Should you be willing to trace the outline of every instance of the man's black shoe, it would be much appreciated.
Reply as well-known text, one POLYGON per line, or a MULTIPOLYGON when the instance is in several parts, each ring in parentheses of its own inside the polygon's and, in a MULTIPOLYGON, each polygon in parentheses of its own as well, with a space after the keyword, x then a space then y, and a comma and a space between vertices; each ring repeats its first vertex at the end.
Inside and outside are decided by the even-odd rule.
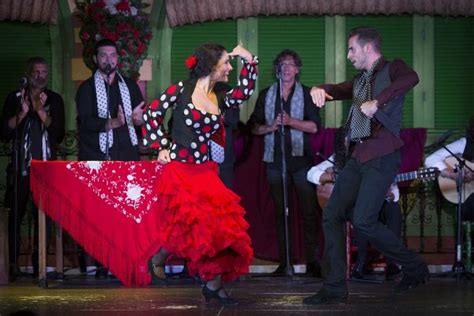
POLYGON ((365 263, 366 262, 356 262, 351 272, 351 278, 356 279, 364 279, 364 275, 368 274, 370 272, 365 263))
POLYGON ((318 261, 313 261, 306 264, 306 276, 314 277, 315 278, 321 278, 322 276, 321 270, 321 266, 318 261))
POLYGON ((348 294, 346 292, 345 294, 341 293, 332 293, 323 288, 319 291, 319 292, 312 296, 307 297, 303 299, 303 304, 311 305, 315 305, 332 304, 346 303, 348 298, 348 294))
POLYGON ((395 264, 387 264, 386 273, 386 280, 393 280, 401 273, 401 269, 395 264))
POLYGON ((403 292, 416 287, 421 284, 425 283, 429 280, 430 274, 429 276, 429 271, 425 263, 423 263, 413 271, 409 271, 405 272, 401 281, 393 288, 393 292, 398 293, 403 292))

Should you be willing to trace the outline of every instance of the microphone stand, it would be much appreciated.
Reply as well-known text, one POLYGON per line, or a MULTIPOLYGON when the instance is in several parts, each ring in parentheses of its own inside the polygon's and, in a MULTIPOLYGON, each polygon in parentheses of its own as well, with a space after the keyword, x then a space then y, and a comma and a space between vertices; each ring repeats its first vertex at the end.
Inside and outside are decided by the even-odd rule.
MULTIPOLYGON (((293 276, 293 271, 290 262, 289 237, 289 217, 288 196, 287 173, 286 157, 285 142, 285 128, 284 124, 280 124, 280 144, 281 150, 282 164, 281 175, 282 173, 283 196, 284 219, 285 233, 285 242, 286 264, 286 276, 293 276)), ((282 116, 284 111, 283 102, 283 93, 282 70, 282 66, 278 64, 277 75, 279 81, 280 107, 280 112, 282 116)))
POLYGON ((13 273, 15 273, 18 266, 18 253, 17 247, 18 239, 17 235, 18 231, 18 188, 19 166, 18 167, 19 159, 19 138, 18 140, 19 117, 22 105, 21 106, 21 102, 15 117, 15 130, 12 151, 13 149, 13 211, 14 233, 14 242, 13 255, 14 269, 13 273))
MULTIPOLYGON (((107 64, 105 71, 106 71, 106 83, 107 103, 107 120, 111 120, 110 109, 110 86, 109 82, 110 76, 110 64, 107 64)), ((110 131, 109 129, 108 131, 106 127, 106 144, 105 158, 106 162, 111 160, 109 149, 109 131, 113 133, 112 127, 110 123, 110 131)))
POLYGON ((456 186, 458 194, 458 202, 456 208, 456 218, 457 222, 456 229, 457 227, 456 238, 456 255, 455 262, 450 273, 448 273, 448 276, 456 277, 458 282, 462 276, 467 279, 471 279, 472 275, 470 271, 466 271, 465 267, 462 261, 462 225, 461 221, 462 215, 462 207, 464 191, 463 179, 464 175, 464 167, 465 167, 472 172, 473 171, 470 167, 465 164, 465 160, 461 158, 456 155, 443 144, 441 146, 456 159, 458 163, 456 166, 457 171, 456 186))
MULTIPOLYGON (((20 141, 19 136, 24 137, 24 133, 19 133, 20 118, 19 118, 22 107, 21 101, 22 103, 23 98, 20 98, 20 104, 16 112, 15 119, 15 129, 12 149, 13 151, 13 192, 13 208, 14 236, 13 263, 14 261, 13 273, 16 274, 16 269, 19 270, 18 265, 18 251, 17 247, 18 243, 18 211, 19 197, 18 195, 20 170, 19 165, 19 158, 21 139, 20 141)), ((23 120, 28 120, 28 113, 23 120)), ((26 86, 21 88, 20 92, 26 88, 26 86)))

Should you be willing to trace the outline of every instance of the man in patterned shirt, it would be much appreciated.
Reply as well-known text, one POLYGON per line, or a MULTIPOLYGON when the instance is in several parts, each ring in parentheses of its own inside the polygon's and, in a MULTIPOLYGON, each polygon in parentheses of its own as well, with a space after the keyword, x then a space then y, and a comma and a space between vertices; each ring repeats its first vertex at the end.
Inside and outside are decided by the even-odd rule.
MULTIPOLYGON (((138 133, 135 128, 143 123, 141 116, 143 111, 142 107, 144 103, 142 94, 136 82, 121 75, 117 70, 118 58, 117 47, 113 41, 105 39, 96 43, 93 58, 97 68, 93 75, 81 84, 76 95, 76 105, 78 116, 79 144, 78 160, 105 160, 136 161, 140 159, 138 141, 138 133)), ((102 279, 107 277, 108 270, 98 267, 96 277, 102 279)))

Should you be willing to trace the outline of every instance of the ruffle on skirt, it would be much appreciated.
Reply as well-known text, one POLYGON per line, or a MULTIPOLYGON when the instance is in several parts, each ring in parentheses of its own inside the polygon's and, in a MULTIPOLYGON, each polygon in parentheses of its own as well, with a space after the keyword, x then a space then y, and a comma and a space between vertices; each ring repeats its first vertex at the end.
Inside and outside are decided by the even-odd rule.
POLYGON ((202 280, 208 281, 221 273, 223 282, 235 279, 241 275, 248 273, 248 269, 253 257, 250 238, 246 231, 249 225, 244 218, 245 210, 238 204, 240 198, 223 184, 218 176, 218 168, 216 163, 212 162, 201 164, 191 164, 172 161, 163 167, 163 173, 156 188, 161 216, 157 216, 158 220, 157 226, 161 246, 175 255, 186 260, 190 274, 194 275, 198 274, 202 280))

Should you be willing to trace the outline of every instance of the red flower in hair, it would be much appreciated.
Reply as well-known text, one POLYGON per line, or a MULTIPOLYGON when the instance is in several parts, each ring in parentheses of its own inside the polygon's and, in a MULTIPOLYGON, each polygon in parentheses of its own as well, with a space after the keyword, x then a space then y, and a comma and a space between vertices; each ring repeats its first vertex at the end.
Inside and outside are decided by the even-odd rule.
POLYGON ((185 63, 186 67, 190 70, 194 68, 195 67, 197 63, 197 59, 195 55, 190 55, 185 61, 185 63))

